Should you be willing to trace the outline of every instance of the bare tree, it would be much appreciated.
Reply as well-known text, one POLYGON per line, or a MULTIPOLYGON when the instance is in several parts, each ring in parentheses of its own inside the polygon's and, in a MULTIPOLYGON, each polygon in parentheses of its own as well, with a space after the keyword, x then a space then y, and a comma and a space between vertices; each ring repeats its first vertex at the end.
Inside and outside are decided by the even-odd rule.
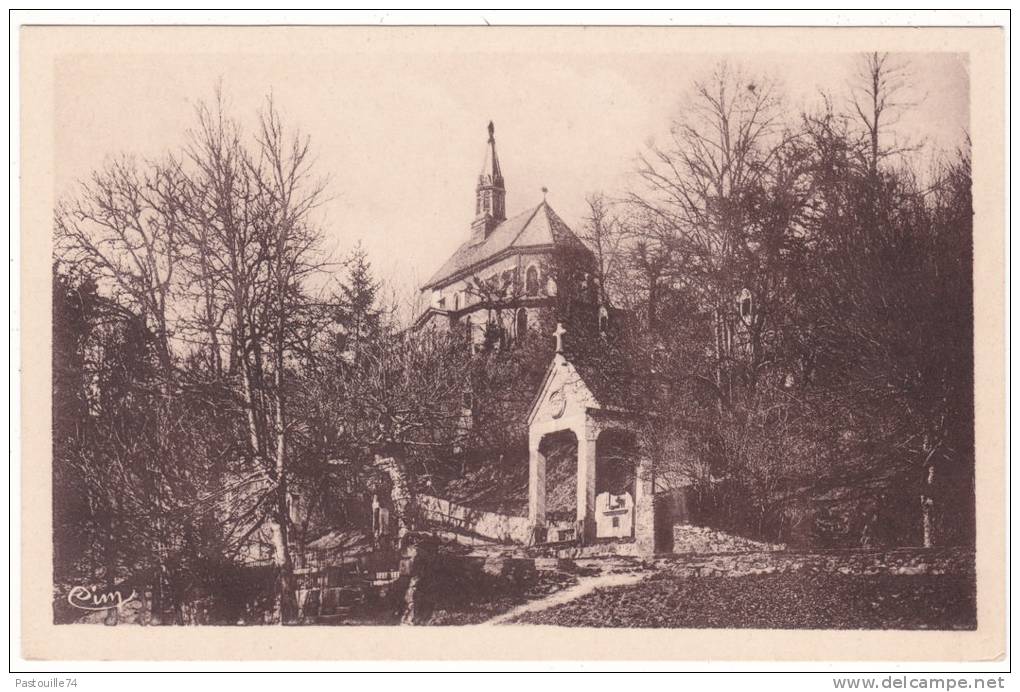
POLYGON ((859 166, 861 160, 874 161, 873 150, 831 112, 808 122, 817 162, 815 178, 817 216, 809 224, 812 254, 800 286, 800 330, 811 364, 805 371, 820 398, 828 388, 832 397, 852 402, 853 417, 833 418, 840 421, 842 456, 853 460, 853 474, 896 484, 889 493, 909 499, 886 511, 911 515, 911 539, 926 545, 938 544, 946 533, 965 537, 967 521, 955 529, 940 523, 943 510, 964 521, 970 493, 957 493, 955 488, 971 488, 973 467, 972 428, 972 314, 970 161, 966 151, 933 173, 923 186, 910 168, 859 166), (947 329, 952 329, 957 336, 946 340, 947 329))
POLYGON ((906 61, 892 57, 887 53, 873 52, 861 57, 857 67, 857 74, 850 87, 850 103, 869 143, 867 164, 871 178, 876 176, 881 161, 892 156, 915 150, 919 145, 906 143, 902 138, 890 137, 890 131, 895 129, 905 110, 917 105, 917 101, 909 96, 910 70, 906 61))
MULTIPOLYGON (((60 258, 83 264, 124 307, 141 315, 154 336, 165 382, 164 395, 205 392, 234 408, 245 434, 239 457, 232 465, 229 497, 217 504, 224 526, 233 526, 247 539, 266 527, 280 577, 278 598, 282 621, 293 619, 293 563, 288 535, 291 518, 289 484, 292 476, 290 435, 296 423, 287 402, 310 314, 306 283, 324 264, 312 215, 323 199, 324 181, 314 178, 308 138, 286 130, 271 97, 267 99, 253 136, 245 136, 237 122, 227 116, 219 90, 214 105, 197 107, 197 125, 183 154, 141 169, 127 158, 115 161, 83 187, 78 197, 59 206, 56 219, 60 258), (189 358, 198 355, 205 369, 193 368, 189 358), (186 373, 176 368, 187 363, 186 373)), ((165 465, 173 455, 174 440, 166 440, 158 459, 165 465)), ((208 509, 204 500, 193 507, 198 514, 208 509)))
POLYGON ((126 307, 141 314, 156 337, 159 359, 165 375, 169 374, 172 365, 170 320, 178 261, 175 208, 165 205, 166 198, 175 196, 184 184, 174 167, 148 163, 142 165, 127 156, 109 160, 104 168, 93 173, 89 180, 81 184, 77 195, 58 204, 55 215, 56 254, 66 263, 77 265, 89 272, 107 290, 126 307))
POLYGON ((199 300, 201 320, 208 330, 210 362, 217 362, 224 343, 230 344, 231 369, 236 371, 241 412, 246 423, 247 454, 255 469, 265 475, 273 501, 264 503, 264 520, 269 529, 274 558, 281 575, 280 596, 281 622, 293 619, 293 562, 288 535, 291 518, 289 485, 289 434, 293 425, 287 405, 290 361, 298 341, 298 324, 305 299, 304 282, 320 268, 319 237, 309 217, 323 199, 324 183, 312 177, 308 138, 287 132, 270 96, 261 115, 252 146, 243 141, 239 126, 224 115, 221 102, 213 110, 201 105, 198 111, 199 124, 188 150, 188 163, 197 171, 191 180, 182 233, 189 241, 188 270, 205 293, 199 300))
MULTIPOLYGON (((77 196, 60 202, 55 211, 56 254, 60 262, 88 275, 112 300, 107 303, 109 326, 95 328, 95 333, 108 333, 121 320, 138 339, 132 344, 139 351, 133 356, 140 364, 151 347, 159 367, 132 383, 135 399, 150 401, 143 433, 124 435, 123 425, 139 425, 141 421, 124 421, 108 415, 113 403, 108 399, 103 411, 95 411, 96 440, 106 440, 98 455, 94 446, 78 460, 82 468, 104 476, 118 469, 112 485, 110 518, 144 509, 149 518, 144 528, 156 557, 157 595, 166 584, 168 564, 173 542, 171 525, 174 508, 184 498, 174 480, 181 472, 171 453, 180 407, 177 401, 179 382, 173 350, 176 293, 181 261, 175 218, 178 209, 165 201, 177 196, 185 183, 174 166, 148 162, 142 164, 126 156, 111 159, 79 187, 77 196)), ((157 599, 156 610, 173 605, 167 600, 157 599)))
MULTIPOLYGON (((781 126, 782 102, 775 82, 751 77, 723 62, 706 81, 696 82, 689 105, 673 127, 668 147, 653 147, 641 160, 639 172, 646 189, 629 195, 640 225, 633 226, 640 236, 639 257, 647 267, 664 277, 650 275, 650 281, 682 282, 700 294, 700 301, 713 314, 712 343, 716 356, 716 377, 720 392, 728 397, 730 361, 733 357, 734 330, 733 319, 735 299, 750 278, 744 260, 762 249, 749 231, 754 223, 755 201, 759 191, 772 186, 780 157, 792 138, 781 126)), ((760 309, 756 330, 763 331, 766 311, 760 309)), ((650 300, 658 283, 649 283, 650 300)))
POLYGON ((607 197, 600 193, 589 195, 586 199, 588 213, 579 236, 593 253, 595 260, 595 272, 600 304, 607 305, 614 303, 610 299, 609 290, 619 283, 624 269, 624 243, 626 236, 626 228, 607 197))

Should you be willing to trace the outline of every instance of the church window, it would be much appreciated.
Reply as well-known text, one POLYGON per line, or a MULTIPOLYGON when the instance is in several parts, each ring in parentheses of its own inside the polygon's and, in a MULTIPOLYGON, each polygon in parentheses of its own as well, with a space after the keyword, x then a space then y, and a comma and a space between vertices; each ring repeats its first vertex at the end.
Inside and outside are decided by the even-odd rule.
POLYGON ((455 311, 460 309, 460 292, 455 292, 453 299, 453 308, 455 311))
POLYGON ((527 331, 528 326, 527 323, 527 314, 526 309, 522 308, 518 310, 516 320, 516 335, 518 340, 523 339, 527 331))
POLYGON ((525 287, 527 295, 532 296, 537 295, 539 288, 539 282, 538 269, 533 265, 528 267, 526 272, 525 287))

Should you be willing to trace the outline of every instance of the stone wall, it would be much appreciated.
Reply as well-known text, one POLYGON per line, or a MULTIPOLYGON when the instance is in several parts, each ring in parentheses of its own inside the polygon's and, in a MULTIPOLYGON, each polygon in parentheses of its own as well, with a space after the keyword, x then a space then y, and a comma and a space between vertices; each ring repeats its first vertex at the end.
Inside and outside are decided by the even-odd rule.
POLYGON ((465 531, 489 538, 496 542, 526 544, 530 538, 530 529, 527 517, 509 515, 473 509, 450 501, 428 495, 418 495, 418 503, 424 517, 432 523, 442 525, 457 530, 465 531))
POLYGON ((655 561, 656 566, 668 573, 685 577, 741 576, 782 572, 806 571, 849 574, 881 574, 904 575, 935 574, 972 574, 974 570, 974 551, 966 548, 899 548, 887 550, 827 551, 807 553, 784 551, 763 551, 748 553, 726 553, 661 557, 655 561))
POLYGON ((672 552, 678 554, 734 553, 747 552, 757 552, 785 550, 786 546, 782 544, 773 544, 757 541, 716 530, 711 528, 689 524, 674 524, 672 531, 672 552))
POLYGON ((583 546, 573 546, 565 548, 559 548, 555 550, 555 555, 562 559, 607 558, 615 556, 638 557, 650 557, 642 545, 632 539, 631 540, 599 541, 594 544, 583 546))

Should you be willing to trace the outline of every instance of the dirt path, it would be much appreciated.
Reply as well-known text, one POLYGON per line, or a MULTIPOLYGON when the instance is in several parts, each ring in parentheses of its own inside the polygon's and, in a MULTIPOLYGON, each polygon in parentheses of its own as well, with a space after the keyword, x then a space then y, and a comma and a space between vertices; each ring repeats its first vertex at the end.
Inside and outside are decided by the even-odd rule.
POLYGON ((644 571, 640 572, 615 573, 589 577, 582 577, 576 585, 536 600, 516 607, 505 613, 478 624, 485 625, 503 624, 522 614, 542 611, 561 604, 569 602, 593 592, 597 589, 635 584, 650 576, 652 572, 644 571))

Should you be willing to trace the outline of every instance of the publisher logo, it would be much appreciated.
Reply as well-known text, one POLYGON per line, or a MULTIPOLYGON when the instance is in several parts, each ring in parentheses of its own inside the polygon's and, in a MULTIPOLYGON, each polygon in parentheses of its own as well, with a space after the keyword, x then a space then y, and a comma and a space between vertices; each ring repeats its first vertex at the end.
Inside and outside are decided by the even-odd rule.
POLYGON ((68 592, 67 600, 70 605, 81 610, 96 611, 106 610, 112 608, 120 608, 130 602, 137 599, 137 593, 133 590, 126 598, 119 590, 105 591, 83 586, 76 586, 68 592))

